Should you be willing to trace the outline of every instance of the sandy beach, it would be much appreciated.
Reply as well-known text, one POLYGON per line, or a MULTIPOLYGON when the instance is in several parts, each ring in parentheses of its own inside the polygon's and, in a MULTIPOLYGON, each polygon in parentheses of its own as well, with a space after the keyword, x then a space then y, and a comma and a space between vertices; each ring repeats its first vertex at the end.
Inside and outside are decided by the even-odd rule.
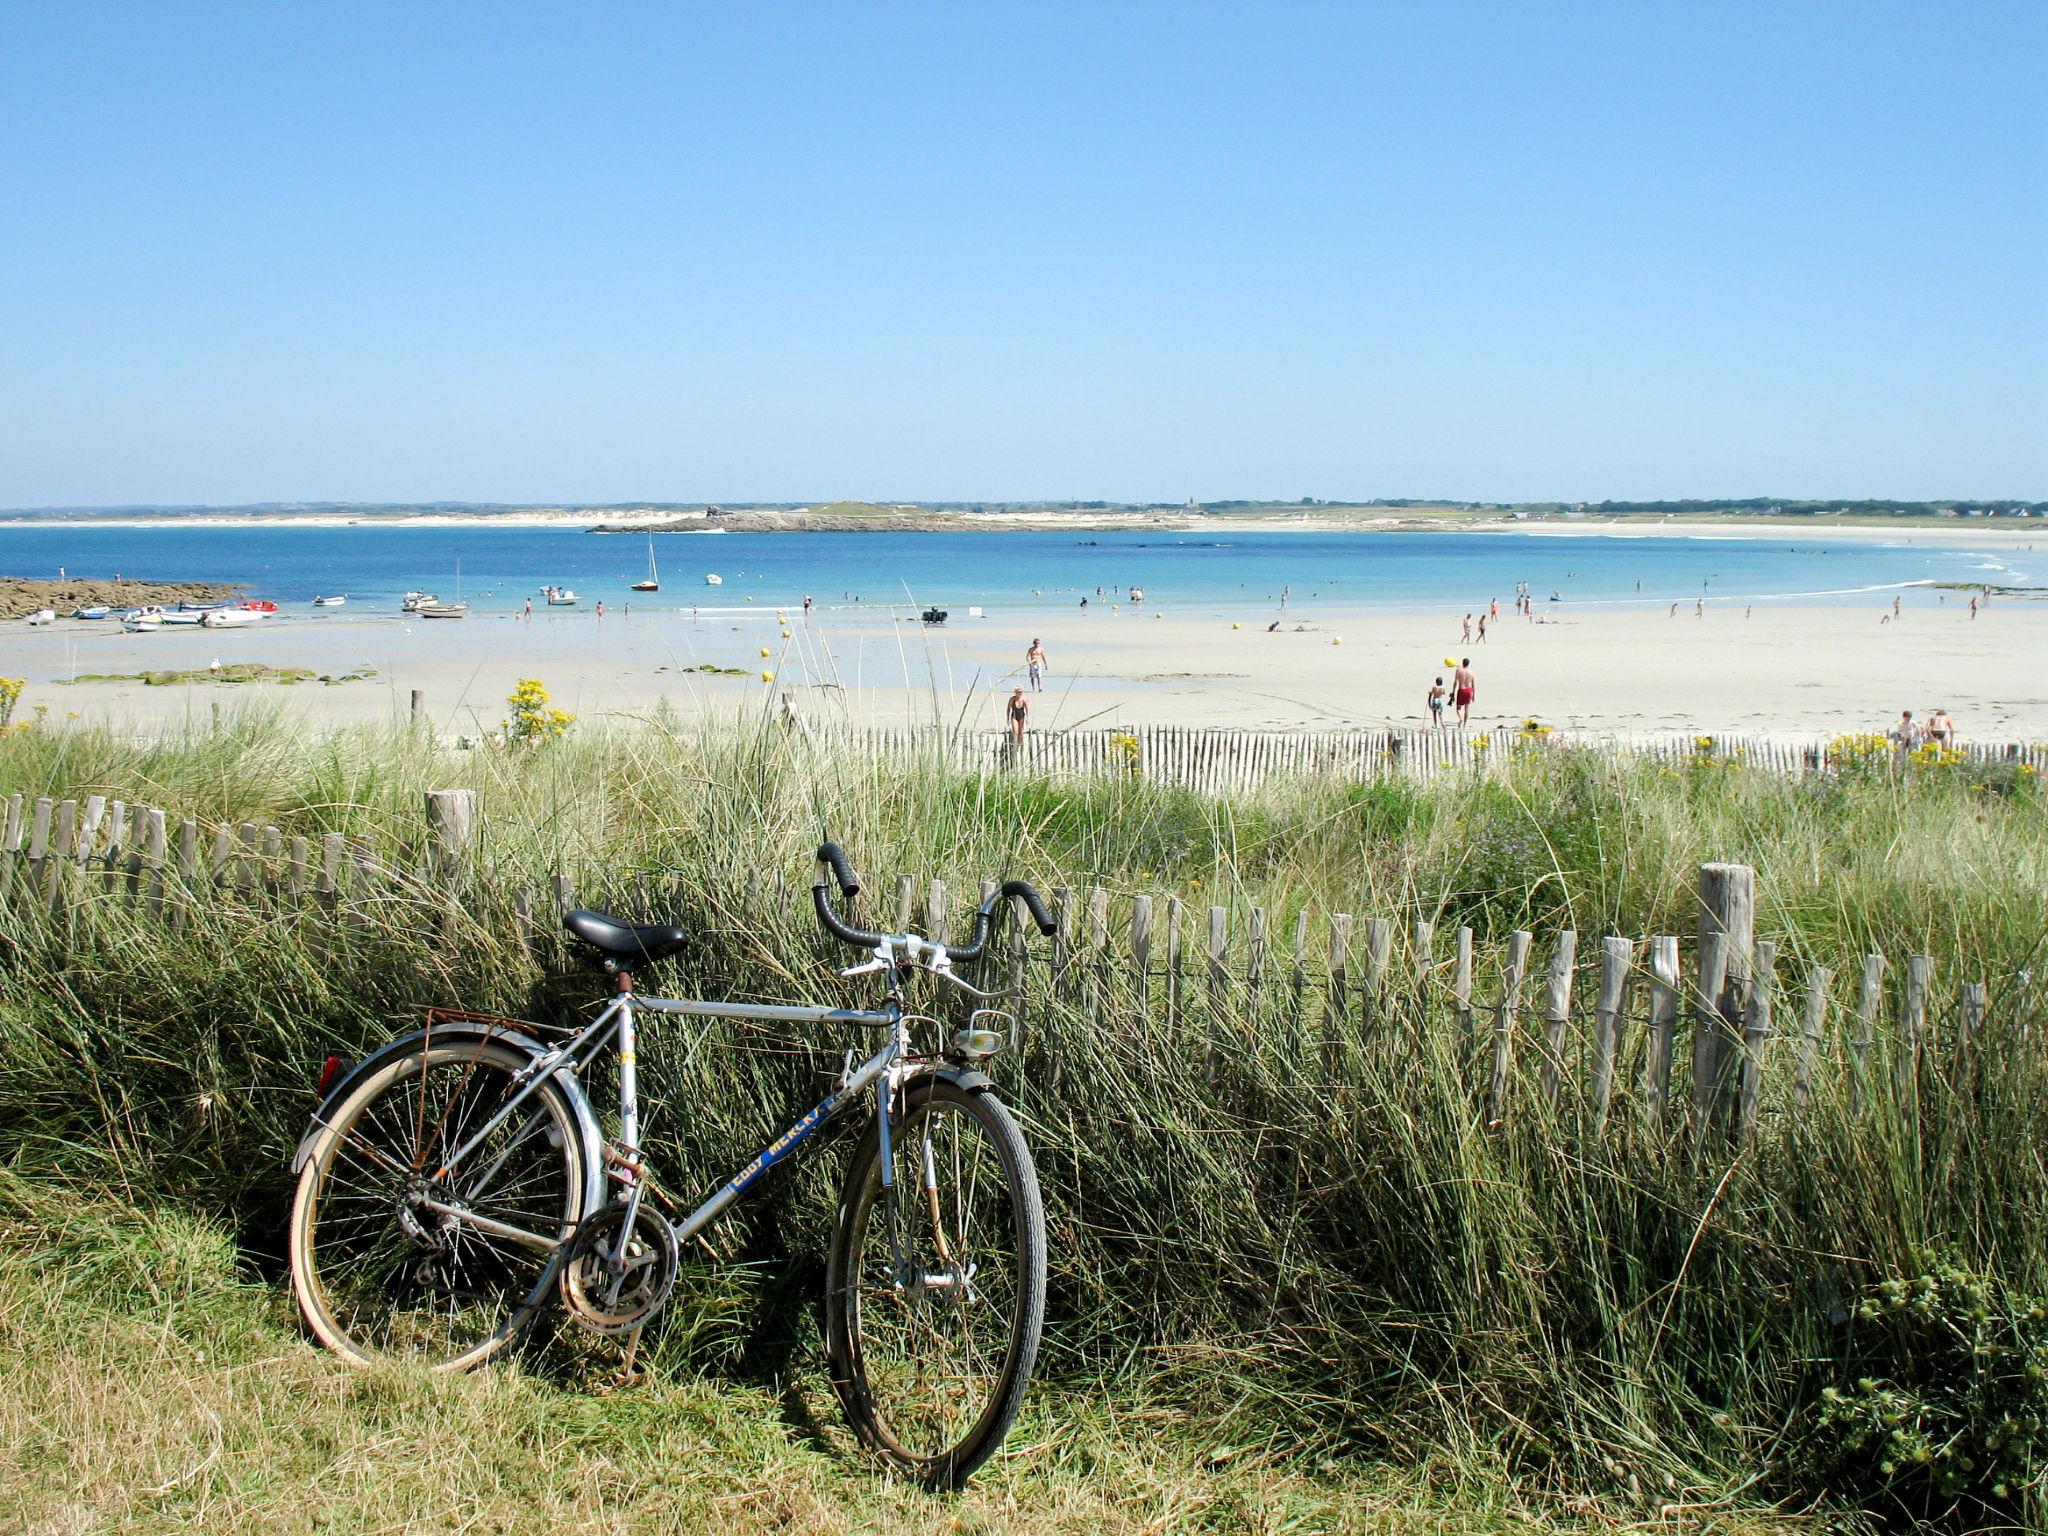
POLYGON ((448 625, 381 617, 343 626, 290 625, 135 636, 80 622, 8 631, 4 669, 31 678, 21 710, 139 730, 197 721, 241 700, 266 700, 319 724, 403 718, 417 689, 434 727, 453 735, 491 729, 519 677, 541 677, 559 705, 588 720, 642 716, 663 703, 682 714, 776 705, 786 691, 807 716, 886 725, 937 719, 1000 727, 1000 702, 1023 677, 1025 647, 1040 637, 1051 659, 1043 693, 1033 694, 1032 729, 1143 723, 1319 729, 1425 723, 1428 685, 1469 654, 1479 681, 1474 726, 1536 718, 1560 728, 1604 737, 1691 730, 1801 737, 1886 727, 1902 709, 1948 708, 1969 738, 2048 739, 2048 679, 2034 660, 2048 655, 2048 602, 2001 596, 1971 619, 1966 593, 1913 590, 1891 623, 1888 604, 1709 605, 1592 607, 1536 603, 1533 621, 1504 608, 1484 643, 1460 641, 1462 611, 1186 618, 1128 605, 962 619, 937 629, 856 609, 823 606, 815 613, 657 611, 483 616, 448 625), (76 676, 206 668, 216 659, 371 678, 299 685, 59 681, 76 676))

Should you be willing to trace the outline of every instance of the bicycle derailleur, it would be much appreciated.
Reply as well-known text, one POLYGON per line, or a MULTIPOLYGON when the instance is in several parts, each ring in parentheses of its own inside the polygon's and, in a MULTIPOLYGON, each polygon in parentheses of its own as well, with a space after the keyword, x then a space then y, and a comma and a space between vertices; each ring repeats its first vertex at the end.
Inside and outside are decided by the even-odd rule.
POLYGON ((665 1305, 677 1281, 681 1253, 672 1225, 643 1200, 635 1207, 630 1230, 626 1230, 627 1205, 614 1202, 581 1223, 560 1274, 559 1287, 564 1308, 581 1324, 603 1334, 623 1333, 645 1326, 665 1305))

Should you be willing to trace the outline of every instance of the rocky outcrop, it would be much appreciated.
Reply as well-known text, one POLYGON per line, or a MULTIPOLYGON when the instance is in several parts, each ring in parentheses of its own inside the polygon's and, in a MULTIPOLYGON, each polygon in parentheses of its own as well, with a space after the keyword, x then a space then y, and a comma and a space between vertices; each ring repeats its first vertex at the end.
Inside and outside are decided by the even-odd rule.
POLYGON ((243 587, 224 583, 160 583, 128 579, 122 581, 75 579, 44 581, 0 575, 0 619, 18 619, 43 608, 54 609, 61 617, 75 608, 106 605, 117 609, 145 605, 171 606, 181 603, 211 602, 240 597, 243 587))

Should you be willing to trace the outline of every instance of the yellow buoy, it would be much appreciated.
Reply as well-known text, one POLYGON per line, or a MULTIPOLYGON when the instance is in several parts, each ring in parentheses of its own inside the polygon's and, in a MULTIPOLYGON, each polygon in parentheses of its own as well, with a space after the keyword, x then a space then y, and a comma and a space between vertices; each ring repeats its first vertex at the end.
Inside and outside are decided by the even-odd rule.
POLYGON ((1342 645, 1341 637, 1333 637, 1331 641, 1332 645, 1342 645))
POLYGON ((1234 631, 1240 629, 1241 627, 1240 623, 1233 622, 1231 627, 1234 631))
POLYGON ((764 669, 760 673, 761 679, 764 683, 773 682, 775 678, 774 672, 770 670, 764 669))
POLYGON ((786 628, 781 631, 781 638, 787 639, 791 637, 791 632, 786 628))
POLYGON ((769 657, 771 653, 769 648, 761 647, 758 653, 760 657, 765 658, 769 657))

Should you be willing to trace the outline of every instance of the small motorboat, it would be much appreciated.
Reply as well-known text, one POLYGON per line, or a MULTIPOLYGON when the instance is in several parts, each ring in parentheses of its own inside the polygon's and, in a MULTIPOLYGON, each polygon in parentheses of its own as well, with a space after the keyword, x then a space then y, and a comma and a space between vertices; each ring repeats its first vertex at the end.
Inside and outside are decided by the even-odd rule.
POLYGON ((54 610, 47 608, 32 611, 26 617, 26 622, 32 626, 41 626, 55 623, 56 615, 54 610))
POLYGON ((71 612, 70 617, 83 620, 95 620, 108 618, 111 610, 108 606, 100 605, 74 608, 71 612))
POLYGON ((707 573, 705 577, 705 584, 708 586, 721 586, 723 583, 723 577, 716 573, 707 573))
POLYGON ((464 619, 469 611, 466 604, 459 602, 446 604, 435 601, 421 604, 412 610, 416 617, 423 619, 464 619))
POLYGON ((649 570, 647 579, 633 584, 630 589, 637 592, 655 592, 659 590, 659 579, 655 559, 651 535, 648 540, 649 570))
POLYGON ((325 607, 338 607, 344 605, 347 600, 346 595, 334 595, 332 596, 316 596, 312 601, 312 606, 325 607))
POLYGON ((415 590, 406 592, 402 605, 402 611, 409 613, 417 612, 422 606, 439 604, 439 599, 435 594, 415 590))
POLYGON ((126 611, 122 616, 123 628, 130 632, 151 632, 161 627, 164 617, 162 610, 152 605, 126 611))
POLYGON ((278 606, 274 601, 257 599, 248 599, 233 605, 236 609, 261 613, 275 614, 278 610, 278 606))
POLYGON ((573 590, 551 586, 543 589, 548 606, 574 606, 580 600, 573 590))
POLYGON ((197 626, 201 625, 207 613, 212 610, 198 608, 182 608, 161 612, 160 623, 175 626, 197 626))
POLYGON ((238 607, 213 609, 201 615, 200 621, 203 627, 213 629, 253 625, 270 617, 269 613, 260 609, 238 607))

